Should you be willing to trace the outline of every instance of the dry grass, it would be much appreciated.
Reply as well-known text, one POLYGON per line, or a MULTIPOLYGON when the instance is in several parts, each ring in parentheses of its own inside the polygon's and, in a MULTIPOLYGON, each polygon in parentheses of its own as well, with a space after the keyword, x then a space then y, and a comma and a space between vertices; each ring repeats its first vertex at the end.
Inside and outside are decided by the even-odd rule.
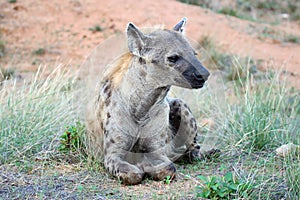
POLYGON ((0 160, 1 164, 13 162, 17 160, 31 160, 37 158, 48 158, 51 154, 55 154, 56 148, 59 142, 58 136, 62 133, 65 126, 78 120, 79 116, 77 112, 78 106, 74 98, 74 79, 67 70, 60 66, 49 75, 45 75, 45 71, 40 68, 36 75, 30 80, 20 85, 16 81, 12 80, 5 81, 0 89, 1 117, 0 121, 1 127, 0 140, 1 138, 0 153, 0 160))

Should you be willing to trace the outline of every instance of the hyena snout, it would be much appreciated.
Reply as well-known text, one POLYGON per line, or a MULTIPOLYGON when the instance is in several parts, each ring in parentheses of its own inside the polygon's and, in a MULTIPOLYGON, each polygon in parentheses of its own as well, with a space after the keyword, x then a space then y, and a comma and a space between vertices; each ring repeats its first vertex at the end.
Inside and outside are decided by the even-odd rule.
POLYGON ((192 88, 197 89, 203 87, 204 83, 208 80, 208 78, 210 75, 209 71, 200 64, 199 65, 195 67, 196 66, 189 66, 183 73, 183 75, 185 78, 189 83, 191 87, 192 88))

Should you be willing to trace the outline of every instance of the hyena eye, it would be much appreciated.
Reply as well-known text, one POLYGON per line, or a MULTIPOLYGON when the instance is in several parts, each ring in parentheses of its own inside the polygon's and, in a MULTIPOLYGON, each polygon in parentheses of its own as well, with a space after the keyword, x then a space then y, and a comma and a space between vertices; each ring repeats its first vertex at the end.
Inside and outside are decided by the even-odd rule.
POLYGON ((172 63, 176 63, 179 59, 179 56, 177 55, 174 55, 167 57, 168 61, 172 63))

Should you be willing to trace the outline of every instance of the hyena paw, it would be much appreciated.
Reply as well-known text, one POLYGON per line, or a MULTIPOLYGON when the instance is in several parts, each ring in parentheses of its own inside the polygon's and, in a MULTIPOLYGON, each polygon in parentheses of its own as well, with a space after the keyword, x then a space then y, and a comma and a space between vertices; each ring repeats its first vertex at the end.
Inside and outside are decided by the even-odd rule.
POLYGON ((176 169, 176 168, 173 162, 169 160, 169 158, 168 157, 157 154, 151 154, 153 155, 148 155, 147 159, 144 159, 140 166, 146 174, 147 174, 154 178, 154 180, 162 180, 166 178, 168 176, 171 178, 175 177, 176 169))
POLYGON ((122 182, 123 183, 127 185, 133 185, 137 184, 141 182, 144 176, 144 172, 142 170, 135 166, 128 163, 123 163, 119 165, 119 170, 116 175, 122 182))
POLYGON ((170 163, 170 164, 162 168, 160 168, 152 172, 151 175, 156 180, 162 180, 166 178, 167 177, 169 177, 174 178, 176 173, 176 168, 174 164, 172 163, 170 163))

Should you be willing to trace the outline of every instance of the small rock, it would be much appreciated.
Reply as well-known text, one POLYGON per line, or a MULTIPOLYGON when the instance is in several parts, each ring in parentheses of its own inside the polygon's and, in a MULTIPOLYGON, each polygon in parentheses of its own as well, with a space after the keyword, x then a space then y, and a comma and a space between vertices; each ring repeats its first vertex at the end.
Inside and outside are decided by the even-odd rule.
POLYGON ((284 20, 288 20, 290 17, 288 13, 283 13, 279 15, 281 16, 280 17, 284 20))
POLYGON ((283 145, 280 147, 276 149, 276 154, 279 156, 285 157, 293 153, 300 153, 300 145, 296 145, 292 143, 288 143, 290 144, 283 145))

